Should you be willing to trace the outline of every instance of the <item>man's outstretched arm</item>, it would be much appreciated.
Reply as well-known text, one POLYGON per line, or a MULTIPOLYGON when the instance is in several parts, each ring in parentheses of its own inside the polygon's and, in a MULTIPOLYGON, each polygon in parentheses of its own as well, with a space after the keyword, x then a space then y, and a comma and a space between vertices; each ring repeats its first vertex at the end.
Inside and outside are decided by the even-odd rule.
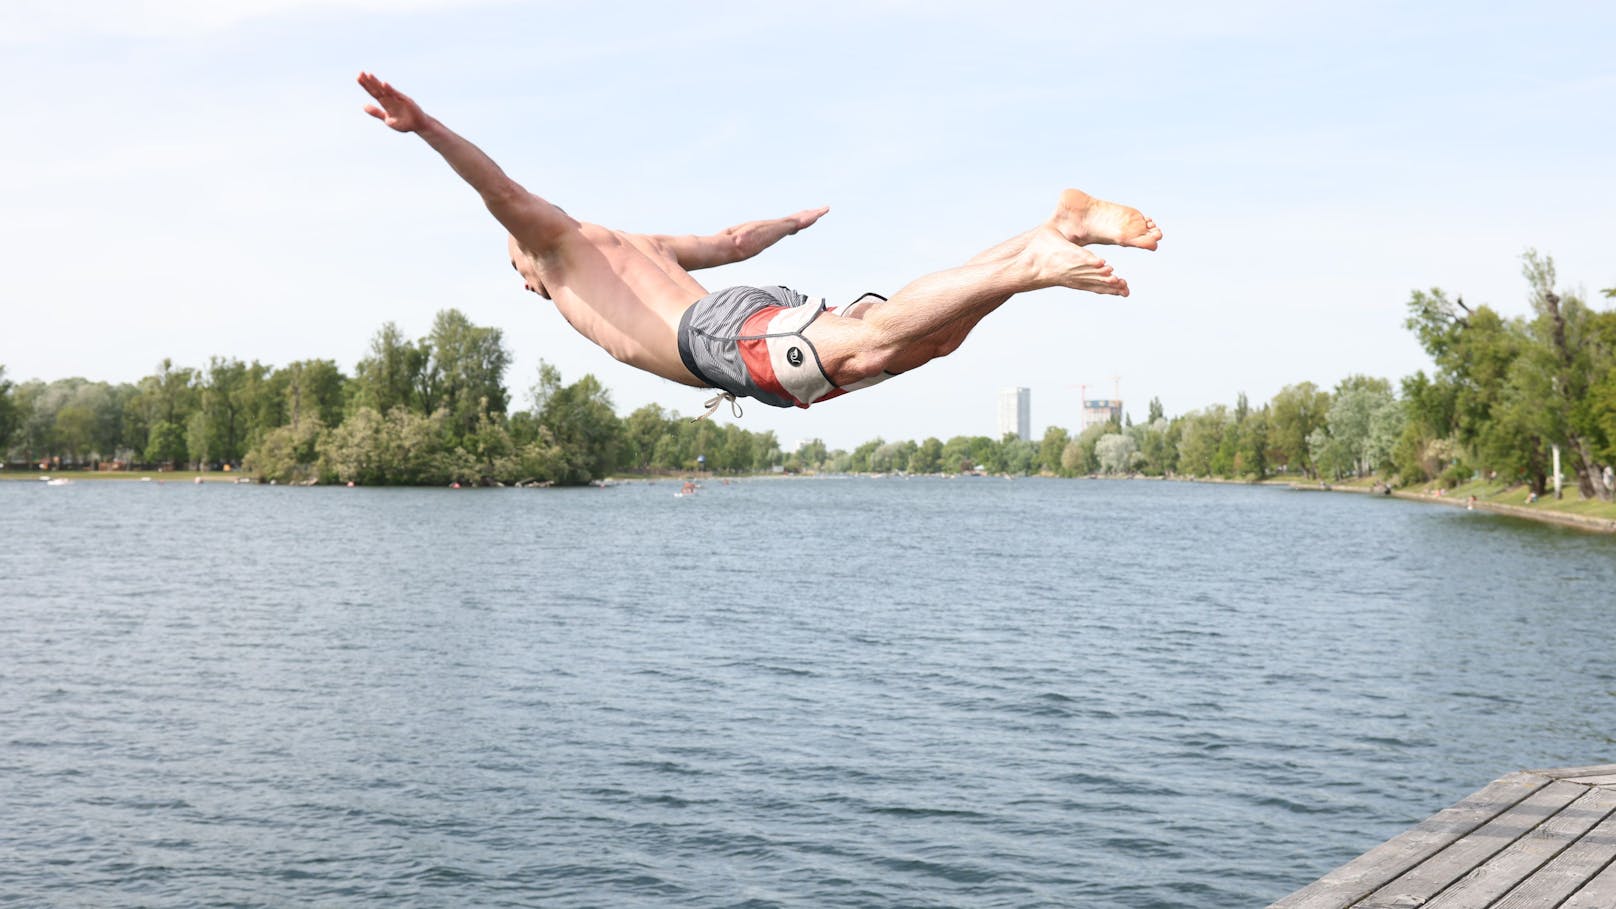
POLYGON ((663 249, 674 257, 686 271, 719 266, 749 259, 785 237, 796 233, 813 224, 828 211, 828 206, 802 211, 786 217, 748 222, 727 228, 717 234, 705 236, 671 236, 657 235, 651 238, 663 249))
POLYGON ((378 104, 364 107, 366 112, 396 131, 415 133, 443 157, 458 174, 481 195, 487 208, 504 227, 526 245, 542 242, 544 231, 572 225, 572 220, 557 207, 530 193, 504 173, 496 163, 477 147, 425 113, 413 100, 371 73, 361 73, 357 81, 378 104))

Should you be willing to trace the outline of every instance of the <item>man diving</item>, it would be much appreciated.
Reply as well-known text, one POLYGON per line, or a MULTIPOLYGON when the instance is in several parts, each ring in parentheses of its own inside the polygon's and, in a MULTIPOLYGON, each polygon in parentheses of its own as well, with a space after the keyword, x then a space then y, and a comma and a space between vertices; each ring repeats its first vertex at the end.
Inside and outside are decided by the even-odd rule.
POLYGON ((733 287, 709 293, 690 272, 749 259, 787 236, 811 226, 829 210, 823 206, 780 218, 742 223, 708 236, 632 234, 577 220, 508 177, 486 154, 427 114, 415 102, 372 74, 362 72, 357 80, 376 102, 364 110, 398 132, 415 132, 475 189, 507 233, 510 258, 529 290, 551 300, 574 328, 620 361, 684 385, 719 389, 722 397, 749 396, 771 405, 804 407, 915 368, 955 350, 981 319, 1018 293, 1054 286, 1127 297, 1128 285, 1106 262, 1083 247, 1101 244, 1156 250, 1162 231, 1137 210, 1069 189, 1061 192, 1054 213, 1038 226, 985 250, 961 265, 913 280, 887 299, 870 293, 838 309, 784 287, 733 287))

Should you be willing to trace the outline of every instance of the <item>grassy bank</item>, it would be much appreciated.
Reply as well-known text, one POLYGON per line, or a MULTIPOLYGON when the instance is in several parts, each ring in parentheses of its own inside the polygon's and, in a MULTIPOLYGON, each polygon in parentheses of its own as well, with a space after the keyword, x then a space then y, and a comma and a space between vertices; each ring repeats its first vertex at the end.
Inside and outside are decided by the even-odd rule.
MULTIPOLYGON (((1476 509, 1523 518, 1606 532, 1616 532, 1616 504, 1594 499, 1583 500, 1574 486, 1565 490, 1563 499, 1555 499, 1551 493, 1532 502, 1529 487, 1486 481, 1475 481, 1447 490, 1436 482, 1393 490, 1393 495, 1402 498, 1460 507, 1470 507, 1472 495, 1476 509)), ((1331 490, 1364 493, 1376 492, 1382 481, 1375 478, 1363 478, 1328 484, 1331 490)), ((1317 487, 1317 482, 1291 480, 1269 480, 1264 482, 1307 488, 1317 487)))
POLYGON ((182 482, 195 483, 198 479, 207 483, 233 483, 246 475, 238 472, 156 471, 102 471, 72 470, 50 471, 5 470, 0 472, 0 481, 27 481, 38 482, 44 479, 62 479, 77 482, 121 481, 182 482))

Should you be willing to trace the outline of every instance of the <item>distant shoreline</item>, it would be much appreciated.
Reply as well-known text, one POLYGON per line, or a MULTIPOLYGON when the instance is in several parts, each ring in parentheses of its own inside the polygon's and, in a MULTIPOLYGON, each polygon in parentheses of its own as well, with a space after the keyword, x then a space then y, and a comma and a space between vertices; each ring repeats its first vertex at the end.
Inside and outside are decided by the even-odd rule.
MULTIPOLYGON (((216 471, 44 471, 0 470, 0 482, 35 482, 58 477, 72 481, 144 481, 162 483, 257 484, 257 480, 244 473, 216 471)), ((1478 497, 1472 506, 1474 510, 1605 534, 1616 534, 1616 519, 1498 502, 1478 497)), ((1208 478, 1125 476, 1091 476, 1075 478, 1128 481, 1163 481, 1211 484, 1278 487, 1300 492, 1331 492, 1364 495, 1386 495, 1382 487, 1350 483, 1311 483, 1293 479, 1271 478, 1260 481, 1208 478)), ((1458 491, 1450 495, 1418 490, 1392 489, 1388 497, 1418 502, 1464 508, 1471 507, 1468 491, 1458 491)), ((607 483, 652 482, 677 479, 693 474, 671 473, 665 475, 611 477, 607 483)), ((728 480, 815 478, 825 474, 756 474, 723 477, 728 480)))

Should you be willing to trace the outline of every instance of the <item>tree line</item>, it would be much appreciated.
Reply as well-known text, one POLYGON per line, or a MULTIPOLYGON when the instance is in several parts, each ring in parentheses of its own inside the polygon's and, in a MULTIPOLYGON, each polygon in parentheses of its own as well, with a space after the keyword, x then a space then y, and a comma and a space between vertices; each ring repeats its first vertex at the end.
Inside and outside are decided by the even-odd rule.
MULTIPOLYGON (((1406 485, 1438 481, 1450 488, 1478 476, 1526 486, 1541 496, 1551 484, 1555 448, 1583 498, 1613 499, 1612 465, 1616 463, 1616 311, 1594 309, 1575 292, 1557 288, 1553 259, 1530 250, 1521 257, 1528 290, 1529 315, 1506 319, 1489 306, 1472 307, 1436 288, 1411 294, 1405 324, 1432 358, 1434 369, 1403 378, 1395 387, 1389 379, 1352 374, 1328 390, 1306 381, 1287 386, 1260 407, 1240 394, 1233 406, 1218 404, 1168 419, 1158 400, 1151 400, 1146 421, 1090 426, 1075 436, 1062 427, 1050 427, 1039 441, 977 437, 890 443, 880 438, 829 459, 832 468, 852 470, 980 470, 1010 474, 1179 476, 1255 480, 1281 475, 1333 480, 1374 475, 1406 485)), ((1616 299, 1616 287, 1601 294, 1616 299)))
POLYGON ((850 450, 831 450, 817 439, 785 454, 772 434, 682 419, 652 404, 618 418, 607 391, 591 374, 567 385, 549 365, 542 365, 526 410, 511 412, 503 380, 510 358, 498 329, 475 326, 454 309, 440 312, 427 336, 411 343, 391 322, 381 328, 350 378, 328 360, 299 361, 277 369, 215 357, 200 371, 162 362, 156 372, 134 384, 112 385, 78 379, 12 384, 0 369, 0 450, 13 460, 80 465, 110 457, 150 465, 239 466, 262 480, 414 484, 489 482, 585 483, 621 472, 689 471, 883 472, 1181 476, 1257 480, 1277 475, 1330 479, 1376 475, 1404 485, 1437 481, 1451 487, 1481 475, 1547 492, 1556 447, 1583 497, 1612 500, 1611 465, 1616 463, 1616 311, 1594 309, 1576 293, 1558 288, 1553 260, 1530 250, 1522 258, 1530 313, 1511 319, 1436 289, 1412 292, 1405 324, 1431 357, 1434 366, 1399 381, 1353 374, 1327 390, 1306 381, 1287 386, 1259 407, 1245 397, 1169 418, 1154 398, 1144 421, 1091 426, 1077 433, 1051 426, 1039 440, 970 436, 914 441, 870 440, 850 450))
POLYGON ((302 360, 280 367, 214 356, 203 369, 176 365, 168 358, 139 382, 114 384, 77 378, 13 383, 0 365, 0 453, 7 462, 64 467, 124 466, 163 469, 237 469, 260 480, 283 483, 346 482, 368 485, 422 485, 488 483, 584 484, 617 472, 696 469, 735 473, 765 470, 783 461, 775 435, 704 422, 694 424, 651 404, 620 419, 608 392, 592 374, 567 384, 553 366, 542 363, 526 409, 512 411, 504 382, 511 358, 498 328, 476 326, 455 309, 438 312, 428 335, 411 342, 393 322, 383 325, 350 376, 329 360, 302 360))

